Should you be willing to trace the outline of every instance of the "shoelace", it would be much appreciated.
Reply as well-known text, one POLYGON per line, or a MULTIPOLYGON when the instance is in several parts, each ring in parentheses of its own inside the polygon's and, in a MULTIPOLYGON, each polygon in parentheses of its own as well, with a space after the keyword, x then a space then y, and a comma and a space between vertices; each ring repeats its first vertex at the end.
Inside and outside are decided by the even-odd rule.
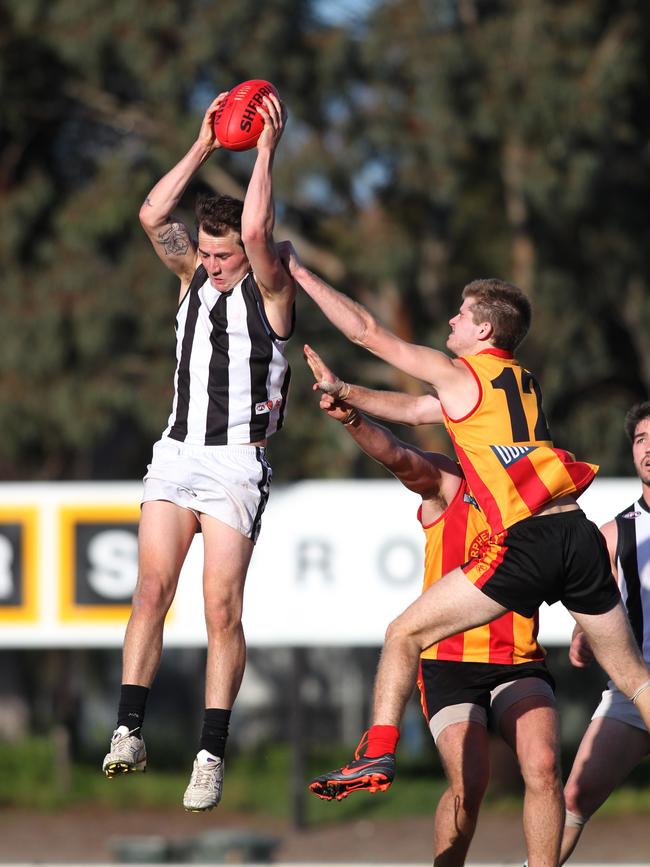
POLYGON ((118 738, 113 741, 113 747, 119 747, 124 745, 128 738, 132 736, 137 737, 134 733, 139 730, 137 728, 132 730, 131 730, 124 734, 119 735, 118 738))
POLYGON ((211 767, 197 765, 193 782, 194 786, 204 787, 208 786, 212 787, 216 787, 216 777, 215 772, 218 765, 211 767))
POLYGON ((367 729, 362 735, 358 745, 355 751, 355 755, 354 757, 357 761, 360 757, 361 751, 368 743, 368 736, 369 732, 367 729))

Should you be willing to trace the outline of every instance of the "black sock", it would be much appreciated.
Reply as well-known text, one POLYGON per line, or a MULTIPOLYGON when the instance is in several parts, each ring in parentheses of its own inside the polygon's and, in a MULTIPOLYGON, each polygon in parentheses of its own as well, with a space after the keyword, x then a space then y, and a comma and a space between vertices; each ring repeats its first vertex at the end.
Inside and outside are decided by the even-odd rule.
POLYGON ((149 688, 139 685, 121 684, 120 700, 118 710, 117 726, 125 726, 131 731, 135 731, 136 734, 140 735, 140 730, 143 723, 146 703, 149 692, 149 688))
POLYGON ((200 744, 200 749, 204 749, 217 757, 224 758, 231 710, 215 708, 206 708, 204 712, 204 718, 200 744))

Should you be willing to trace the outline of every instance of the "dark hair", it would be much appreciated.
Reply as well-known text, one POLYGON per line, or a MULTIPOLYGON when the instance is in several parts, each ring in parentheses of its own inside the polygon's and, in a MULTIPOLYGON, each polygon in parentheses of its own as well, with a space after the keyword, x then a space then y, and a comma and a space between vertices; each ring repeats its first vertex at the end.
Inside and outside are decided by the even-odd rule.
POLYGON ((222 237, 233 231, 241 236, 241 219, 243 208, 243 201, 227 195, 219 195, 217 196, 202 196, 198 198, 195 210, 197 225, 197 230, 201 229, 208 234, 215 237, 222 237))
POLYGON ((530 326, 532 313, 530 301, 517 286, 495 278, 474 280, 465 286, 462 293, 462 298, 473 297, 472 319, 474 323, 488 322, 492 325, 493 333, 492 337, 495 347, 511 352, 515 351, 526 335, 530 326))
POLYGON ((642 421, 650 416, 650 401, 644 401, 634 405, 626 414, 624 424, 625 431, 630 441, 633 441, 637 425, 642 421))

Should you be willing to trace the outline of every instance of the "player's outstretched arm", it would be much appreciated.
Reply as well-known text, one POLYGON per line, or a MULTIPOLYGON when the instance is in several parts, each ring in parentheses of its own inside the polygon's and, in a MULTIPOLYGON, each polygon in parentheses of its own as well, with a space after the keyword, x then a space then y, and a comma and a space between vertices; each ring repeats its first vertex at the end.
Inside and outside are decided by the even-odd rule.
POLYGON ((443 414, 439 400, 432 395, 424 395, 416 396, 401 392, 392 392, 365 388, 356 384, 345 382, 335 375, 313 348, 305 343, 304 356, 315 378, 314 389, 318 389, 347 404, 382 420, 416 426, 424 424, 443 423, 443 414))
POLYGON ((221 93, 215 98, 206 111, 196 141, 182 159, 158 181, 149 193, 140 209, 139 216, 141 223, 161 261, 185 283, 189 283, 195 269, 196 259, 196 250, 188 228, 181 222, 175 220, 172 214, 189 182, 213 151, 221 146, 214 133, 213 126, 214 115, 219 105, 226 97, 228 93, 221 93))
POLYGON ((322 394, 320 400, 321 409, 331 418, 342 423, 346 431, 366 454, 387 469, 407 488, 425 499, 433 499, 439 496, 446 476, 459 477, 460 473, 455 463, 445 455, 425 452, 399 439, 389 430, 368 418, 357 410, 327 394, 322 394))
POLYGON ((349 339, 401 370, 432 385, 441 392, 445 390, 452 390, 466 383, 471 376, 465 365, 456 362, 443 353, 433 349, 408 343, 380 325, 374 317, 366 308, 332 287, 303 265, 290 242, 284 242, 280 245, 281 255, 287 268, 296 281, 320 308, 326 317, 349 339))
POLYGON ((270 318, 271 324, 278 333, 287 335, 291 326, 291 310, 295 297, 295 282, 283 265, 273 238, 275 211, 272 187, 272 171, 275 152, 285 127, 287 114, 284 104, 272 93, 263 99, 264 105, 257 108, 264 121, 264 127, 257 143, 257 155, 245 197, 242 215, 242 240, 248 258, 263 296, 267 314, 270 318), (273 320, 274 316, 280 320, 276 324, 273 320))

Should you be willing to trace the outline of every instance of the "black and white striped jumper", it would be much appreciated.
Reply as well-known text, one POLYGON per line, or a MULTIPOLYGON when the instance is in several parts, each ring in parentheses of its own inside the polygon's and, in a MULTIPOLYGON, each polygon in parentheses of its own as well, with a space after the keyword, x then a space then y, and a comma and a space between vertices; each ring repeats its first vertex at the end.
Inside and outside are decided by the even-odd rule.
POLYGON ((262 296, 253 276, 250 272, 228 292, 221 292, 212 287, 206 270, 201 264, 196 271, 187 292, 179 305, 175 324, 177 343, 173 406, 164 435, 191 445, 207 445, 246 444, 267 438, 283 426, 290 380, 290 367, 284 355, 286 344, 291 335, 279 336, 272 329, 265 314, 262 296))
POLYGON ((618 532, 616 555, 617 580, 621 591, 622 599, 627 611, 634 635, 646 661, 650 661, 650 508, 642 497, 636 502, 615 517, 618 532))

